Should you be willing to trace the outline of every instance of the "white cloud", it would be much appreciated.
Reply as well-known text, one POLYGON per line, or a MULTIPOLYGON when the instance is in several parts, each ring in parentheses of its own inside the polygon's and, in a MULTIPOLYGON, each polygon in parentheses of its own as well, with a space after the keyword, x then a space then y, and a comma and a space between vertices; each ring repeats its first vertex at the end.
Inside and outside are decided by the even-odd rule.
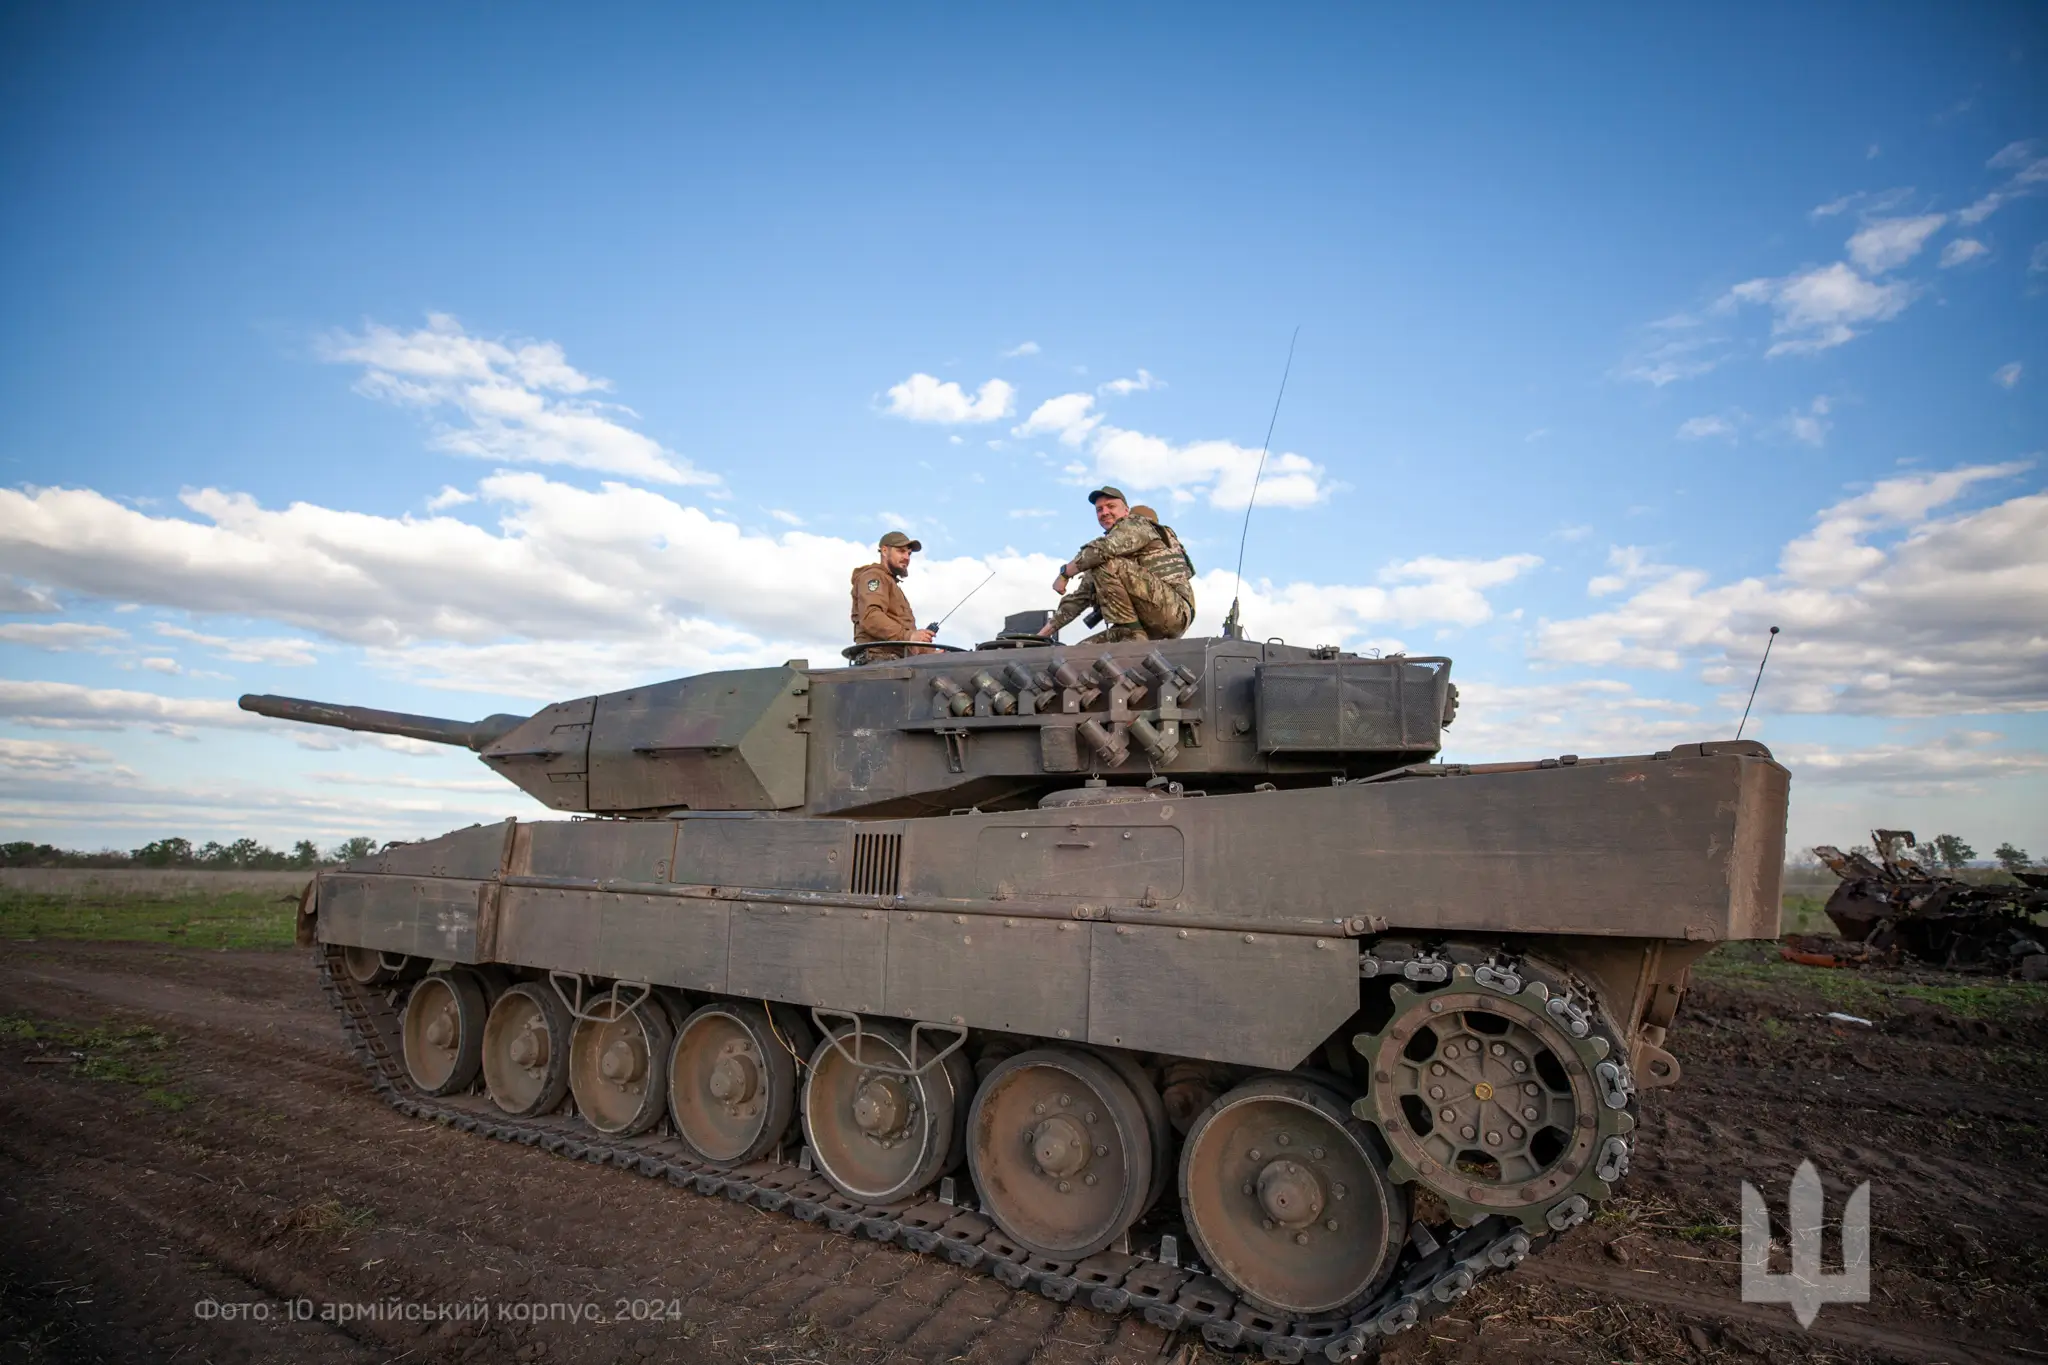
POLYGON ((2048 771, 2048 753, 2002 746, 2003 734, 1972 730, 1858 748, 1839 748, 1823 744, 1793 743, 1772 746, 1774 754, 1792 770, 1795 783, 1860 786, 1898 795, 1950 794, 1980 788, 1984 782, 2048 771))
MULTIPOLYGON (((1658 388, 1683 380, 1699 377, 1716 369, 1728 359, 1725 340, 1716 335, 1699 335, 1658 342, 1623 364, 1617 371, 1620 377, 1647 383, 1658 388)), ((1653 329, 1668 330, 1674 326, 1698 326, 1697 319, 1684 318, 1653 325, 1653 329)))
POLYGON ((1817 351, 1840 345, 1859 335, 1858 329, 1896 317, 1916 297, 1917 289, 1907 281, 1880 284, 1864 278, 1845 263, 1840 262, 1782 278, 1755 279, 1736 286, 1719 303, 1723 308, 1743 304, 1768 304, 1774 311, 1772 335, 1778 339, 1768 348, 1767 356, 1817 351))
POLYGON ((777 509, 769 509, 769 515, 778 522, 794 527, 803 527, 806 523, 803 518, 788 510, 776 508, 777 509))
POLYGON ((634 415, 627 409, 586 396, 610 389, 608 381, 584 375, 569 364, 555 343, 499 340, 471 336, 448 314, 430 314, 426 327, 407 333, 373 322, 361 335, 337 334, 322 346, 325 359, 365 367, 357 388, 366 394, 435 414, 452 410, 461 422, 440 425, 432 444, 443 452, 511 464, 562 465, 672 484, 714 484, 718 481, 617 419, 634 415))
POLYGON ((1035 408, 1024 423, 1012 429, 1012 435, 1026 439, 1041 435, 1055 435, 1065 444, 1078 447, 1102 420, 1102 416, 1092 412, 1096 397, 1082 393, 1068 393, 1044 401, 1035 408))
POLYGON ((2028 140, 2008 144, 1988 160, 1987 168, 2013 172, 2004 184, 1983 196, 1957 214, 1960 223, 1973 226, 1985 220, 2006 203, 2037 191, 2048 183, 2048 156, 2041 155, 2038 140, 2028 140))
POLYGON ((1667 567, 1650 560, 1646 551, 1636 546, 1612 546, 1608 556, 1608 565, 1613 572, 1595 577, 1587 583, 1587 594, 1597 597, 1609 595, 1647 577, 1657 576, 1670 572, 1667 567))
POLYGON ((1001 353, 1002 358, 1014 358, 1037 355, 1042 349, 1036 341, 1026 340, 1018 345, 1001 353))
POLYGON ((2023 464, 1977 466, 1890 479, 1821 511, 1810 531, 1784 546, 1777 574, 1715 586, 1701 569, 1663 568, 1613 609, 1583 618, 1540 623, 1533 652, 1538 662, 1676 670, 1692 665, 1712 685, 1745 688, 1768 625, 1784 626, 1765 683, 1772 710, 1902 716, 2048 709, 2048 545, 2048 493, 2025 493, 1978 510, 1937 515, 1977 486, 2023 473, 2023 464))
POLYGON ((29 585, 20 584, 0 577, 0 612, 11 613, 55 613, 61 609, 42 589, 29 585))
POLYGON ((70 683, 0 679, 0 718, 15 724, 52 729, 117 730, 139 725, 170 734, 187 734, 191 726, 256 730, 276 723, 240 710, 233 702, 215 699, 174 698, 146 692, 92 688, 70 683))
POLYGON ((971 399, 956 381, 939 381, 935 376, 919 372, 887 390, 886 414, 913 421, 946 424, 990 422, 1000 419, 1012 413, 1015 388, 1004 380, 993 378, 983 383, 971 399))
POLYGON ((1159 387, 1165 387, 1164 381, 1160 381, 1147 370, 1140 368, 1135 378, 1119 378, 1108 382, 1098 387, 1098 394, 1124 396, 1135 392, 1149 391, 1159 387))
POLYGON ((441 490, 427 501, 426 506, 429 511, 438 511, 476 501, 476 495, 456 488, 451 485, 444 485, 441 490))
POLYGON ((1851 259, 1866 272, 1876 274, 1893 270, 1909 261, 1922 250, 1926 242, 1947 221, 1944 214, 1928 214, 1909 217, 1882 219, 1869 223, 1850 238, 1847 247, 1851 259))
POLYGON ((1057 516, 1057 512, 1051 509, 1033 508, 1025 509, 1011 509, 1008 514, 1011 518, 1038 519, 1051 518, 1057 516))
POLYGON ((43 774, 68 772, 86 765, 104 765, 113 763, 114 755, 96 746, 66 741, 32 740, 0 737, 0 769, 12 774, 43 774))
POLYGON ((157 635, 206 646, 231 661, 291 666, 309 666, 318 662, 315 651, 322 647, 314 641, 288 637, 256 638, 238 638, 207 634, 164 623, 157 623, 152 627, 157 635))
MULTIPOLYGON (((1045 401, 1012 434, 1021 438, 1055 434, 1063 445, 1086 449, 1094 463, 1080 468, 1079 479, 1111 483, 1135 491, 1168 490, 1177 497, 1206 496, 1212 507, 1241 509, 1251 498, 1261 452, 1226 441, 1210 440, 1177 445, 1159 437, 1110 425, 1094 410, 1095 396, 1072 392, 1045 401)), ((1264 477, 1257 486, 1260 505, 1302 507, 1318 502, 1329 494, 1322 467, 1293 452, 1274 452, 1267 458, 1264 477)))
POLYGON ((52 651, 66 651, 85 648, 128 637, 125 631, 111 627, 80 623, 61 622, 57 623, 0 623, 0 643, 17 644, 52 651))
POLYGON ((159 656, 152 656, 140 659, 140 666, 147 670, 173 676, 181 675, 186 671, 174 658, 159 656))
POLYGON ((1458 718, 1445 733, 1445 759, 1463 762, 1518 760, 1557 754, 1604 755, 1653 752, 1680 743, 1716 737, 1727 732, 1718 717, 1705 715, 1696 704, 1642 696, 1625 682, 1604 678, 1514 686, 1471 677, 1459 679, 1461 702, 1458 718))
POLYGON ((1913 192, 1910 187, 1896 187, 1885 191, 1852 193, 1816 207, 1809 212, 1809 218, 1815 221, 1854 210, 1863 215, 1881 214, 1896 209, 1912 198, 1913 192))
MULTIPOLYGON (((1475 626, 1495 617, 1486 591, 1509 583, 1543 563, 1537 555, 1517 554, 1486 560, 1427 557, 1386 565, 1371 586, 1295 582, 1277 586, 1266 580, 1246 579, 1242 593, 1242 618, 1249 636, 1262 639, 1277 636, 1298 644, 1339 644, 1354 648, 1400 649, 1402 643, 1378 634, 1385 627, 1475 626)), ((1198 614, 1190 635, 1219 634, 1236 583, 1229 568, 1219 567, 1197 577, 1198 614)))
POLYGON ((1939 267, 1945 269, 1956 267, 1987 254, 1989 250, 1982 242, 1971 238, 1958 238, 1946 244, 1939 258, 1939 267))
POLYGON ((1733 441, 1737 438, 1737 428, 1727 419, 1716 414, 1690 418, 1680 425, 1676 433, 1677 439, 1692 440, 1720 437, 1733 441))
POLYGON ((2001 366, 1992 375, 1993 381, 2005 389, 2010 390, 2017 386, 2024 370, 2020 362, 2013 361, 2001 366))
POLYGON ((1831 409, 1830 399, 1824 395, 1816 397, 1804 411, 1795 409, 1784 418, 1784 426, 1794 440, 1816 447, 1824 445, 1832 424, 1825 420, 1831 409))

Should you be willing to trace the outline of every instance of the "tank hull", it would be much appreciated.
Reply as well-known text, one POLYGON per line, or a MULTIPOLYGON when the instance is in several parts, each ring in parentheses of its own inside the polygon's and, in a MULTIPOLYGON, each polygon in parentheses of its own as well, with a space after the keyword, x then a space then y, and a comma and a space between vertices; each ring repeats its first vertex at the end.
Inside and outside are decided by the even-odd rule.
POLYGON ((1664 1048, 1691 960, 1721 940, 1776 937, 1788 777, 1759 745, 1710 742, 1646 756, 1467 767, 1423 764, 1329 786, 1201 794, 1177 787, 1072 787, 1029 808, 907 819, 675 811, 662 818, 504 822, 390 848, 315 879, 301 912, 359 1049, 400 1107, 516 1140, 544 1143, 821 1217, 986 1268, 1014 1286, 1143 1310, 1162 1326, 1201 1326, 1210 1342, 1352 1359, 1585 1218, 1627 1170, 1639 1091, 1678 1081, 1678 1061, 1664 1048), (472 1076, 538 1066, 524 1095, 564 1093, 539 1044, 481 1055, 466 1037, 502 997, 571 1064, 573 1098, 551 1115, 513 1107, 472 1076), (689 1140, 694 1121, 760 1158, 740 1180, 689 1140), (768 1061, 780 1066, 773 1133, 751 1118, 768 1061), (1450 1217, 1410 1228, 1412 1194, 1435 1193, 1450 1217), (1089 1222, 1082 1178, 1123 1190, 1089 1222), (1371 1217, 1327 1203, 1345 1189, 1375 1193, 1371 1217))

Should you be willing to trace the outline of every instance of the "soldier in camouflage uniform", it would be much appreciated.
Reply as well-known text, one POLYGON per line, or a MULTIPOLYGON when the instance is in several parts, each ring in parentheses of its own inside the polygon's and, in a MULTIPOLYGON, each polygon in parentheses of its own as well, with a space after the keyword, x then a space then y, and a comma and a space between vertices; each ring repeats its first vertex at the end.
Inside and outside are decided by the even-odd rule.
POLYGON ((1195 611, 1192 564, 1174 532, 1151 517, 1134 515, 1120 489, 1104 486, 1088 495, 1105 534, 1085 545, 1061 570, 1053 585, 1063 599, 1039 634, 1050 635, 1094 606, 1109 623, 1087 643, 1180 638, 1192 622, 1195 611))

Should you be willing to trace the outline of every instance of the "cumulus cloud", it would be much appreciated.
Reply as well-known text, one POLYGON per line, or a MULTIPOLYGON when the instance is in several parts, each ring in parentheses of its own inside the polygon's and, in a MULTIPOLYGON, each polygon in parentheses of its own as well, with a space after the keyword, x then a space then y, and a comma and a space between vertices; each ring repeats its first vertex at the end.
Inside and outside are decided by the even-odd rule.
POLYGON ((1588 595, 1596 597, 1611 595, 1640 580, 1669 572, 1667 567, 1649 560, 1648 551, 1636 546, 1612 546, 1609 551, 1608 564, 1611 572, 1591 578, 1587 586, 1588 595))
POLYGON ((1695 440, 1717 437, 1734 441, 1737 437, 1737 429, 1731 421, 1719 415, 1705 415, 1688 419, 1677 428, 1676 437, 1685 440, 1695 440))
MULTIPOLYGON (((1242 617, 1248 633, 1257 638, 1279 637, 1298 644, 1331 644, 1391 651, 1403 648, 1403 641, 1386 636, 1387 629, 1427 626, 1475 626, 1494 618, 1495 612, 1487 591, 1509 584, 1543 562, 1534 554, 1516 554, 1485 560, 1426 557, 1390 564, 1381 570, 1374 585, 1350 585, 1298 582, 1276 585, 1266 580, 1245 580, 1242 593, 1242 617)), ((1190 634, 1217 635, 1234 594, 1235 580, 1230 570, 1219 567, 1197 578, 1198 614, 1190 634)))
POLYGON ((1777 574, 1716 585, 1702 569, 1662 567, 1615 607, 1583 618, 1540 622, 1532 654, 1539 662, 1675 670, 1693 667, 1708 684, 1743 688, 1768 625, 1784 627, 1765 684, 1777 711, 1900 716, 2048 710, 2048 512, 2048 493, 2028 492, 1979 509, 1944 512, 1972 490, 2022 473, 2028 466, 2002 463, 1896 477, 1822 510, 1811 530, 1784 546, 1777 574))
POLYGON ((955 381, 940 381, 934 376, 919 372, 887 390, 885 413, 912 421, 945 424, 982 423, 998 420, 1012 413, 1015 388, 1004 380, 993 378, 983 383, 971 398, 955 381))
POLYGON ((511 464, 562 465, 670 484, 714 484, 718 481, 620 420, 635 415, 628 409, 590 396, 610 389, 610 382, 578 372, 556 343, 500 340, 469 335, 449 314, 430 314, 426 326, 410 332, 372 323, 360 334, 337 333, 324 341, 321 354, 331 362, 363 366, 360 392, 429 413, 438 424, 432 445, 447 453, 511 464))
MULTIPOLYGON (((1204 495, 1217 508, 1242 508, 1250 501, 1261 452, 1220 439, 1177 444, 1156 436, 1112 426, 1095 410, 1095 395, 1071 392, 1042 402, 1012 434, 1023 438, 1052 434, 1064 445, 1087 451, 1093 462, 1075 470, 1078 479, 1111 483, 1131 491, 1165 490, 1185 501, 1204 495)), ((1256 491, 1260 505, 1302 507, 1322 500, 1329 492, 1322 467, 1293 451, 1270 453, 1256 491)))
POLYGON ((1969 238, 1958 238, 1946 244, 1939 258, 1939 267, 1945 269, 1957 267, 1988 253, 1989 249, 1983 242, 1969 238))
POLYGON ((1642 695, 1627 683, 1609 678, 1529 684, 1504 684, 1481 678, 1460 678, 1461 705, 1458 718, 1445 735, 1445 759, 1463 762, 1506 761, 1569 753, 1587 756, 1653 752, 1676 744, 1717 737, 1727 732, 1720 719, 1693 703, 1642 695))
POLYGON ((1040 345, 1034 341, 1027 340, 1001 353, 1003 358, 1016 358, 1036 355, 1040 353, 1041 349, 1040 345))
POLYGON ((2017 386, 2024 370, 2020 362, 2013 361, 2001 366, 1992 375, 1993 381, 2003 388, 2010 390, 2017 386))
POLYGON ((1135 378, 1127 377, 1115 379, 1098 387, 1099 394, 1122 396, 1135 392, 1149 391, 1157 387, 1164 387, 1164 381, 1160 381, 1147 370, 1140 368, 1135 378))
POLYGON ((112 627, 80 623, 61 622, 57 623, 0 623, 0 643, 18 644, 51 651, 65 651, 91 647, 126 638, 126 632, 112 627))
POLYGON ((1938 213, 1873 221, 1862 228, 1849 239, 1847 247, 1851 259, 1867 273, 1876 274, 1893 270, 1909 261, 1922 250, 1928 239, 1946 223, 1946 216, 1938 213))
POLYGON ((1776 339, 1766 352, 1768 356, 1818 351, 1842 345, 1870 326, 1894 318, 1912 302, 1918 291, 1909 281, 1881 283, 1865 278, 1843 262, 1783 277, 1754 279, 1735 286, 1717 305, 1727 310, 1742 305, 1767 305, 1773 310, 1772 335, 1776 339))
POLYGON ((445 484, 440 491, 427 500, 426 506, 429 511, 438 511, 476 501, 476 495, 445 484))

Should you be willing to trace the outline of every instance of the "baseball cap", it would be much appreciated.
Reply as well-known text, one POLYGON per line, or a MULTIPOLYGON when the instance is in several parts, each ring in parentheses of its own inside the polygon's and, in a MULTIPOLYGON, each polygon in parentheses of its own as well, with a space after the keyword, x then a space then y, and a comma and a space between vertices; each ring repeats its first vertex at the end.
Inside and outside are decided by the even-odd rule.
POLYGON ((1087 497, 1092 506, 1105 498, 1114 498, 1120 501, 1128 501, 1123 491, 1115 487, 1106 485, 1091 492, 1087 497))
POLYGON ((900 547, 907 548, 914 552, 922 551, 921 541, 912 539, 900 530, 893 530, 880 537, 879 545, 883 547, 900 547))

